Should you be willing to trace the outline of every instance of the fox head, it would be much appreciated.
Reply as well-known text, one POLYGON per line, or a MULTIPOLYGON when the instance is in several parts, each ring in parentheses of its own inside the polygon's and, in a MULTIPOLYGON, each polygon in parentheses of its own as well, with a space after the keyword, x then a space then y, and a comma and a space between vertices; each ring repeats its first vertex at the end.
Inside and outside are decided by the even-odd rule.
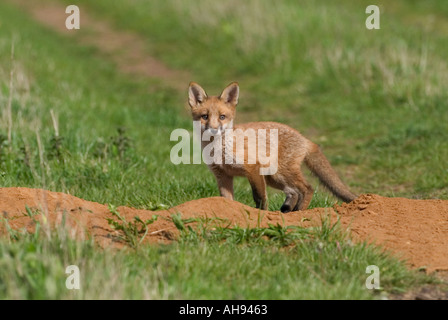
POLYGON ((237 103, 238 103, 239 91, 238 83, 233 82, 226 87, 219 96, 208 96, 203 88, 199 85, 197 83, 191 82, 189 86, 189 104, 191 108, 192 116, 194 121, 201 121, 201 131, 210 130, 212 134, 222 134, 224 130, 233 128, 233 120, 235 116, 237 103))

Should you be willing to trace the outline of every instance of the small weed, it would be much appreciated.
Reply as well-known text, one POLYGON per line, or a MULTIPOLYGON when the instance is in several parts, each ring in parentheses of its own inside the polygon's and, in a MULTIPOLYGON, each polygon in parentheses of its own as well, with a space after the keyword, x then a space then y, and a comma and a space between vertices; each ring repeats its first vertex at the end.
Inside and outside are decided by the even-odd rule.
POLYGON ((152 211, 163 210, 169 209, 169 206, 165 204, 159 203, 157 203, 149 202, 147 206, 148 209, 152 211))
POLYGON ((185 225, 190 223, 197 222, 206 221, 209 219, 203 218, 194 218, 182 219, 180 213, 176 213, 171 215, 171 220, 179 231, 182 233, 184 233, 188 234, 190 232, 195 232, 193 228, 190 226, 185 225))
POLYGON ((117 127, 117 136, 111 136, 109 139, 110 142, 105 142, 103 138, 98 138, 95 144, 94 143, 93 153, 92 153, 94 157, 102 159, 111 159, 117 157, 122 163, 127 161, 126 155, 131 147, 131 140, 126 134, 126 127, 117 127))
POLYGON ((5 229, 9 237, 9 240, 12 241, 16 241, 20 239, 20 233, 19 231, 12 228, 11 227, 9 223, 9 219, 5 218, 2 217, 1 220, 3 222, 3 226, 5 229))
POLYGON ((63 160, 62 145, 64 138, 60 136, 56 135, 54 135, 50 140, 49 154, 51 158, 55 158, 59 160, 63 160))
POLYGON ((28 146, 24 144, 21 148, 20 146, 20 152, 22 155, 21 161, 26 167, 30 169, 31 168, 30 159, 30 152, 28 146))
POLYGON ((24 213, 24 216, 29 217, 36 225, 40 223, 35 219, 35 216, 39 215, 40 213, 38 209, 33 210, 26 205, 25 204, 25 209, 26 213, 24 213))
POLYGON ((120 161, 124 161, 125 157, 125 154, 129 149, 131 145, 131 140, 130 138, 126 136, 126 128, 124 127, 118 127, 117 130, 118 135, 114 137, 110 138, 112 139, 112 144, 117 153, 120 160, 120 161))
POLYGON ((98 139, 95 144, 93 150, 93 156, 97 158, 104 159, 106 159, 107 158, 109 146, 101 139, 98 139))
POLYGON ((4 151, 6 144, 7 146, 8 140, 8 139, 6 135, 2 134, 0 134, 0 162, 4 161, 4 155, 5 151, 4 151))
POLYGON ((111 218, 107 218, 108 223, 115 231, 120 231, 124 234, 117 237, 129 244, 132 248, 137 249, 140 244, 142 243, 148 232, 147 226, 153 223, 157 220, 158 216, 153 214, 152 218, 145 221, 141 220, 137 215, 132 222, 127 221, 124 217, 121 216, 114 206, 109 205, 109 209, 113 216, 115 216, 120 221, 117 221, 111 218))

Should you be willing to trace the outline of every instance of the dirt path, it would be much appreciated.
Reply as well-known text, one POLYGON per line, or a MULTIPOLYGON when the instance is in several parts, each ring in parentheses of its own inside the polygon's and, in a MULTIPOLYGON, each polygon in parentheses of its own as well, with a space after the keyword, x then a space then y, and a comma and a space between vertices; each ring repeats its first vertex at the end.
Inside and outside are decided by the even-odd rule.
POLYGON ((98 19, 94 19, 82 5, 78 5, 80 9, 80 14, 81 28, 78 30, 68 30, 65 25, 65 21, 68 15, 65 12, 66 7, 53 1, 43 0, 7 0, 30 14, 38 22, 57 32, 73 38, 81 44, 94 47, 112 60, 120 71, 137 76, 161 80, 163 84, 178 90, 186 91, 191 78, 187 71, 174 70, 165 65, 163 62, 151 56, 147 51, 145 40, 134 33, 118 30, 106 21, 98 19))

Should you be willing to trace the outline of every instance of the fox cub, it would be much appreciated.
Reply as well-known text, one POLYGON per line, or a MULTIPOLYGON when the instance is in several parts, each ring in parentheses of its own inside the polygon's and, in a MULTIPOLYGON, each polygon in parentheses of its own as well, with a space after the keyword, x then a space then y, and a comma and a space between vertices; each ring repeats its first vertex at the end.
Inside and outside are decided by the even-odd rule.
POLYGON ((357 198, 340 179, 318 146, 287 125, 273 122, 255 122, 233 125, 239 96, 239 88, 238 83, 234 82, 228 85, 219 96, 208 96, 202 87, 192 81, 189 86, 189 102, 193 120, 201 124, 201 138, 206 131, 213 133, 210 139, 202 138, 201 145, 202 149, 210 147, 210 144, 219 144, 215 150, 223 151, 222 160, 236 159, 235 140, 229 144, 225 136, 235 132, 240 137, 244 134, 243 141, 243 148, 244 154, 240 161, 217 161, 207 164, 216 177, 221 196, 233 199, 233 177, 238 176, 246 176, 251 186, 256 207, 266 210, 268 206, 266 190, 266 185, 282 190, 287 197, 280 209, 283 213, 300 210, 308 208, 314 192, 312 187, 305 179, 301 170, 302 161, 334 195, 347 203, 357 198), (261 174, 261 170, 272 164, 257 158, 251 162, 249 158, 256 150, 260 151, 261 145, 254 146, 260 141, 264 141, 264 147, 268 149, 275 144, 276 158, 270 162, 275 162, 276 169, 267 174, 261 174), (266 132, 275 132, 277 139, 271 134, 268 139, 259 135, 266 136, 266 132), (249 140, 249 135, 244 133, 255 132, 256 139, 249 140))

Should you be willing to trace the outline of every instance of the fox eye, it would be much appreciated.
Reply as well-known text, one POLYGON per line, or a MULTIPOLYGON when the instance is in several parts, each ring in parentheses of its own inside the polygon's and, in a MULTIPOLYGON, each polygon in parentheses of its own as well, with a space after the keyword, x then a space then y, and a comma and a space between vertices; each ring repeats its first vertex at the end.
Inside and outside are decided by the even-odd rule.
POLYGON ((220 120, 223 120, 227 117, 225 115, 220 115, 220 120))
POLYGON ((208 119, 208 115, 205 114, 200 117, 204 120, 207 120, 208 119))

